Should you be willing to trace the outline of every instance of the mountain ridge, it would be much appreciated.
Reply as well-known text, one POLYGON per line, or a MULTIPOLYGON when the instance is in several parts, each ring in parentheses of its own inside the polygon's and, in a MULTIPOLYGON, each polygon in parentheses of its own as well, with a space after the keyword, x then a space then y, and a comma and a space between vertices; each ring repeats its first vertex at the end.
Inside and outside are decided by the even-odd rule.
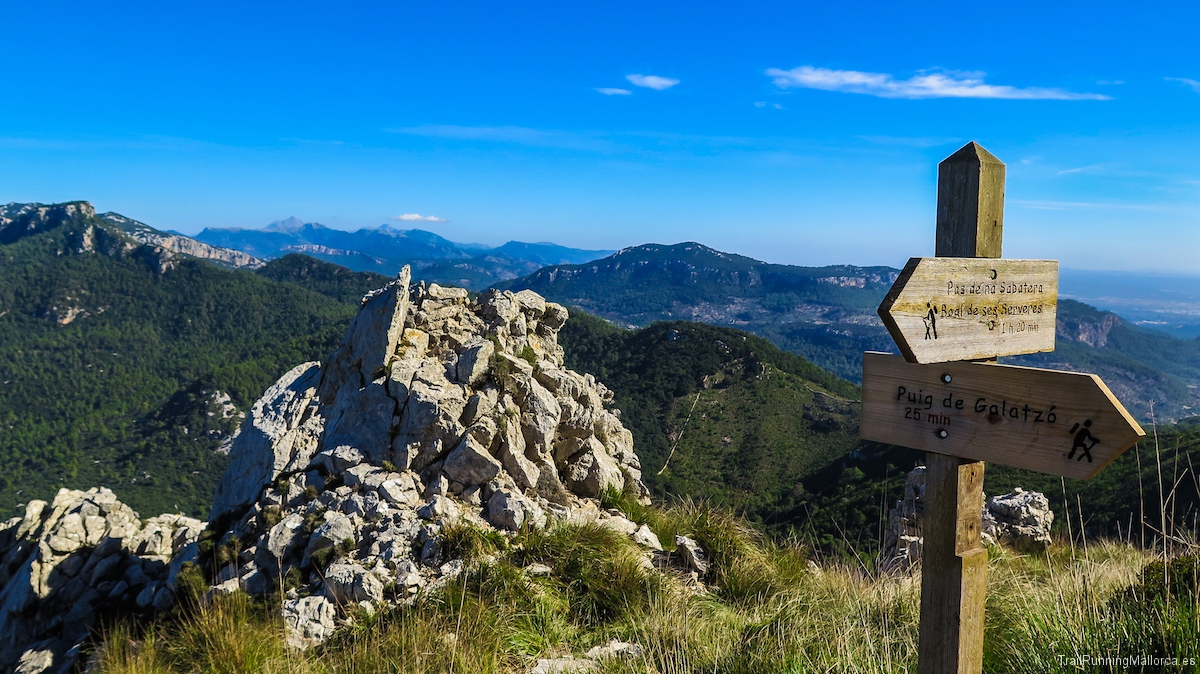
POLYGON ((193 237, 198 241, 243 252, 268 261, 297 251, 356 270, 394 275, 404 264, 411 264, 415 277, 480 290, 495 282, 520 277, 548 264, 577 263, 609 255, 614 251, 577 249, 550 243, 528 243, 512 240, 498 247, 454 242, 436 233, 420 229, 397 229, 387 223, 374 228, 364 227, 354 231, 341 230, 292 217, 274 222, 261 229, 233 228, 206 228, 193 237))
MULTIPOLYGON (((513 290, 530 289, 550 299, 629 327, 645 327, 657 321, 690 320, 739 328, 767 338, 779 347, 797 354, 854 383, 861 378, 861 353, 868 350, 896 353, 895 346, 875 311, 900 271, 894 268, 845 265, 806 267, 772 264, 721 251, 691 241, 676 244, 646 244, 625 248, 612 256, 578 265, 553 265, 494 287, 513 290)), ((1099 373, 1133 413, 1148 422, 1152 403, 1158 420, 1171 421, 1195 415, 1200 408, 1200 339, 1181 339, 1134 325, 1117 315, 1068 299, 1059 299, 1057 352, 1003 359, 1009 363, 1099 373)))

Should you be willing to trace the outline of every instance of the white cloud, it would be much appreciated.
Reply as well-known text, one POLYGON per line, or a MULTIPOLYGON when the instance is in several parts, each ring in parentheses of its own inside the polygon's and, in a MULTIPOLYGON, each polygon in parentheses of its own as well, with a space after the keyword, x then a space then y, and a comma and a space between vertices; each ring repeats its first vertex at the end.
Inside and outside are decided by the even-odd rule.
POLYGON ((628 90, 619 88, 610 88, 606 87, 604 88, 597 88, 596 91, 606 95, 630 95, 632 92, 628 90))
POLYGON ((1200 81, 1194 79, 1186 78, 1167 77, 1166 80, 1179 82, 1189 87, 1197 93, 1200 93, 1200 81))
MULTIPOLYGON (((765 101, 759 101, 755 102, 755 106, 761 108, 765 107, 769 104, 765 101)), ((771 103, 770 106, 775 109, 782 110, 785 108, 781 104, 777 103, 771 103)))
POLYGON ((414 222, 418 221, 421 222, 444 223, 449 222, 447 219, 430 215, 423 215, 416 213, 407 213, 401 215, 393 216, 389 219, 396 221, 414 222))
POLYGON ((795 87, 864 94, 887 98, 962 98, 1084 100, 1108 100, 1112 97, 1099 94, 1079 93, 1053 88, 1020 88, 1004 85, 991 85, 984 82, 982 73, 922 72, 904 81, 889 74, 801 66, 790 70, 773 68, 766 71, 777 86, 787 89, 795 87))
POLYGON ((651 75, 631 74, 626 76, 627 80, 636 86, 649 88, 657 90, 664 90, 672 87, 680 83, 680 80, 651 75))

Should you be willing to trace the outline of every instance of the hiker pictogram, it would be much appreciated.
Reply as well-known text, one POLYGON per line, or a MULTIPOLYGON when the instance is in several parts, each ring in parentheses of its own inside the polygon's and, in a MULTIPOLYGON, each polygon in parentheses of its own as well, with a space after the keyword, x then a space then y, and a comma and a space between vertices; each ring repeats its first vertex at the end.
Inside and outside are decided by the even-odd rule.
POLYGON ((937 329, 936 325, 937 313, 937 309, 933 307, 931 303, 927 303, 927 307, 928 311, 925 317, 925 340, 933 339, 937 340, 937 329))
POLYGON ((1073 444, 1070 452, 1067 456, 1068 459, 1073 459, 1077 450, 1081 450, 1080 457, 1076 460, 1081 460, 1086 457, 1089 463, 1093 462, 1090 450, 1100 442, 1099 439, 1092 435, 1090 431, 1092 424, 1091 419, 1086 419, 1082 426, 1078 423, 1073 426, 1070 432, 1074 434, 1073 444))

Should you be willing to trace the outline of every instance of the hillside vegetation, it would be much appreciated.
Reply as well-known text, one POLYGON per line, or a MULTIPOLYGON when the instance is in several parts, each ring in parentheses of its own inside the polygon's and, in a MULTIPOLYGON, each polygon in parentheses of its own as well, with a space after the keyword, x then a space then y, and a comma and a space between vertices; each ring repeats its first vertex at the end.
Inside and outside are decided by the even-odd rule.
POLYGON ((322 358, 339 341, 356 307, 293 285, 281 284, 250 272, 229 270, 201 261, 173 257, 126 237, 82 203, 36 209, 6 224, 0 254, 0 455, 6 467, 0 475, 0 506, 9 513, 31 498, 50 498, 59 487, 111 486, 134 508, 144 512, 207 513, 215 485, 228 461, 217 450, 241 420, 240 416, 279 375, 299 362, 322 358))

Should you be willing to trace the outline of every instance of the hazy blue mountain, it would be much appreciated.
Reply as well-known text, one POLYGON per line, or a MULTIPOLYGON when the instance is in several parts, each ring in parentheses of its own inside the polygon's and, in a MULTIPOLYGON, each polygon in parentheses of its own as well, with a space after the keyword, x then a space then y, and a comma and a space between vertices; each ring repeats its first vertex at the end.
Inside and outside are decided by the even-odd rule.
MULTIPOLYGON (((609 257, 582 264, 549 266, 522 278, 498 284, 498 288, 531 289, 552 300, 584 309, 621 325, 646 326, 654 322, 684 319, 741 328, 762 336, 848 380, 861 382, 861 354, 864 350, 897 351, 875 311, 899 271, 893 268, 844 266, 808 267, 769 264, 690 242, 672 245, 650 244, 628 248, 609 257)), ((1014 358, 1006 362, 1099 373, 1137 417, 1148 420, 1151 401, 1160 420, 1172 420, 1195 415, 1200 408, 1200 340, 1186 340, 1142 328, 1116 315, 1066 298, 1059 305, 1058 348, 1054 353, 1014 358)))
POLYGON ((499 281, 521 277, 549 264, 582 263, 609 255, 614 251, 574 249, 550 243, 527 243, 512 241, 495 248, 473 243, 457 243, 431 232, 418 229, 398 229, 386 224, 376 228, 363 228, 353 232, 334 229, 315 223, 305 223, 295 217, 274 222, 261 229, 230 229, 206 228, 195 237, 198 241, 241 251, 265 260, 274 259, 292 253, 299 253, 344 266, 352 270, 394 275, 404 264, 412 264, 415 278, 476 289, 481 289, 499 281))

